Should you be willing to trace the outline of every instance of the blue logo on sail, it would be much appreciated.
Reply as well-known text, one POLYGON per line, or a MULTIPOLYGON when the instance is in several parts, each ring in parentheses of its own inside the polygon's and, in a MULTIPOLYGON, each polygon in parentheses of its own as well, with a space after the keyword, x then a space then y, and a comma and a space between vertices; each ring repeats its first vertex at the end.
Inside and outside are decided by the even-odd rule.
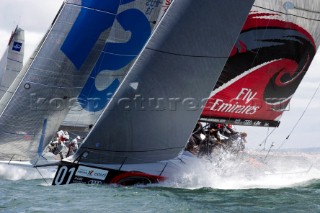
POLYGON ((79 96, 78 101, 84 110, 95 112, 102 110, 106 106, 110 99, 110 93, 111 97, 120 84, 120 78, 115 78, 107 87, 102 90, 98 90, 95 84, 95 80, 98 75, 103 72, 115 72, 120 71, 132 62, 132 61, 139 53, 148 39, 151 33, 150 23, 144 14, 139 9, 129 9, 117 14, 116 13, 120 4, 126 4, 135 0, 116 0, 100 1, 84 0, 82 4, 87 7, 94 7, 104 11, 110 11, 110 13, 104 13, 83 8, 80 13, 61 49, 79 70, 82 66, 102 32, 112 27, 115 20, 117 20, 124 30, 130 32, 131 36, 127 42, 121 43, 107 42, 99 59, 91 73, 89 78, 79 96), (76 44, 83 44, 81 50, 73 48, 82 45, 73 45, 76 44), (85 34, 86 37, 80 36, 85 34))
POLYGON ((19 52, 20 52, 22 47, 22 43, 18 42, 15 41, 13 44, 12 50, 19 52))

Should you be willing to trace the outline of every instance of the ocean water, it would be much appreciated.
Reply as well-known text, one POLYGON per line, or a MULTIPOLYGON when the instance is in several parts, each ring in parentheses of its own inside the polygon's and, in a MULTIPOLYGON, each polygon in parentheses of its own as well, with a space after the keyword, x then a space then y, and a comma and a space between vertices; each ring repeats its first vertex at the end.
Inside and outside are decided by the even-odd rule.
POLYGON ((153 185, 124 187, 115 185, 94 185, 74 184, 62 186, 50 186, 54 173, 54 168, 46 169, 39 172, 33 169, 4 165, 0 165, 0 212, 320 212, 320 153, 271 153, 266 158, 266 153, 252 151, 236 158, 228 156, 218 162, 214 160, 200 160, 192 164, 177 176, 162 183, 153 185))

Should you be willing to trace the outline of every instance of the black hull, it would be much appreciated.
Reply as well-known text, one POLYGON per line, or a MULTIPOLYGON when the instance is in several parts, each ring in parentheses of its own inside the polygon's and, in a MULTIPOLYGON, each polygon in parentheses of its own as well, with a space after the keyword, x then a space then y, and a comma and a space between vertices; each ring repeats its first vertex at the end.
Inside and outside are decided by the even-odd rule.
POLYGON ((166 179, 165 177, 152 175, 138 171, 123 171, 119 170, 102 168, 91 166, 87 166, 79 164, 64 162, 62 162, 59 166, 53 180, 52 185, 62 185, 75 183, 94 184, 117 184, 126 186, 130 185, 141 184, 151 184, 158 183, 166 179))

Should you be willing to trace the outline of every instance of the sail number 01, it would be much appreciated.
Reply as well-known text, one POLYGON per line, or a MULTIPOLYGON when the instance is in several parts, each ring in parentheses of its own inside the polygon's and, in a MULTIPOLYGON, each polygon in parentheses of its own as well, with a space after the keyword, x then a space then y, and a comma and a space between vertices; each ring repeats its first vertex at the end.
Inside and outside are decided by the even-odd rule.
POLYGON ((66 166, 62 166, 59 170, 54 181, 54 184, 57 185, 61 185, 64 181, 67 174, 68 172, 68 178, 65 184, 69 184, 74 173, 76 168, 74 167, 70 168, 70 169, 66 166))

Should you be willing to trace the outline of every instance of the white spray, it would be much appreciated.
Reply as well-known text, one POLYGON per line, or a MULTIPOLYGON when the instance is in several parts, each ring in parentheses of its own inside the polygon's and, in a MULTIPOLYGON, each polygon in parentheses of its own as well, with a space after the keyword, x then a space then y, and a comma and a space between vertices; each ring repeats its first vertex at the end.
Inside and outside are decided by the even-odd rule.
POLYGON ((184 159, 186 162, 182 170, 163 184, 163 186, 193 189, 207 187, 219 189, 237 189, 260 188, 276 188, 291 187, 297 185, 301 185, 313 179, 320 179, 320 153, 295 153, 291 152, 287 153, 283 152, 270 153, 266 159, 266 152, 248 151, 236 155, 224 152, 209 158, 198 159, 194 158, 184 159))

